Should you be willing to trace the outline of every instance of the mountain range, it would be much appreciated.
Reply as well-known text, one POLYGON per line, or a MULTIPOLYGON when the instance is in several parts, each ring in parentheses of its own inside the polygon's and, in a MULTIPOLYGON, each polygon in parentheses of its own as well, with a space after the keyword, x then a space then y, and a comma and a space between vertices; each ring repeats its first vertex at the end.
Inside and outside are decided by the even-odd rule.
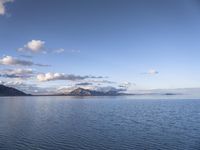
MULTIPOLYGON (((49 95, 38 95, 41 96, 116 96, 121 94, 116 91, 112 90, 105 92, 98 91, 86 89, 80 88, 78 88, 68 93, 61 94, 49 95)), ((0 85, 0 96, 32 96, 29 94, 27 94, 21 91, 11 87, 8 87, 4 85, 0 85)))
MULTIPOLYGON (((91 90, 82 88, 78 88, 76 89, 71 91, 67 93, 61 93, 50 95, 34 95, 37 96, 112 96, 129 95, 177 95, 177 93, 170 92, 164 93, 160 92, 154 93, 139 93, 141 94, 122 93, 116 90, 103 91, 91 90)), ((4 85, 0 85, 0 96, 33 96, 33 95, 25 93, 17 89, 10 87, 8 87, 4 85)))

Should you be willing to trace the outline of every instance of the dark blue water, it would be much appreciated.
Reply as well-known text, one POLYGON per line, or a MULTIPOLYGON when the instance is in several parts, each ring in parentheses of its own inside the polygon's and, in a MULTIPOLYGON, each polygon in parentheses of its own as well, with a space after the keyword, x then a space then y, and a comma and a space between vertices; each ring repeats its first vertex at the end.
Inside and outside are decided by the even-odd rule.
POLYGON ((0 149, 5 150, 27 150, 31 149, 38 150, 121 150, 200 150, 200 100, 169 100, 165 99, 155 100, 151 99, 147 100, 137 100, 133 97, 90 97, 86 98, 58 97, 17 97, 13 98, 0 98, 0 149))

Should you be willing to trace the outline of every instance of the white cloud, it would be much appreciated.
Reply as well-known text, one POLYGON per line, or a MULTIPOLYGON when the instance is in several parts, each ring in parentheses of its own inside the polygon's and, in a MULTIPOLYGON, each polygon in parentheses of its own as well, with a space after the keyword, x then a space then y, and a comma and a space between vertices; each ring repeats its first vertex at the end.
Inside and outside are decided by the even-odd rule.
POLYGON ((39 74, 37 75, 37 79, 40 81, 47 81, 62 80, 69 80, 73 81, 78 80, 83 80, 89 78, 104 78, 100 76, 96 77, 97 76, 83 76, 70 74, 58 73, 49 73, 51 72, 44 74, 39 74))
POLYGON ((15 0, 0 0, 0 15, 5 15, 6 13, 6 11, 5 4, 9 2, 13 2, 15 0))
POLYGON ((0 65, 4 65, 15 66, 33 66, 31 65, 40 66, 47 66, 49 65, 37 64, 33 63, 33 62, 28 60, 24 60, 12 57, 13 56, 5 56, 2 58, 0 58, 0 65))
POLYGON ((30 41, 26 44, 25 44, 23 48, 19 48, 18 51, 24 51, 36 53, 40 52, 47 53, 44 51, 45 43, 45 42, 41 40, 32 40, 30 41))

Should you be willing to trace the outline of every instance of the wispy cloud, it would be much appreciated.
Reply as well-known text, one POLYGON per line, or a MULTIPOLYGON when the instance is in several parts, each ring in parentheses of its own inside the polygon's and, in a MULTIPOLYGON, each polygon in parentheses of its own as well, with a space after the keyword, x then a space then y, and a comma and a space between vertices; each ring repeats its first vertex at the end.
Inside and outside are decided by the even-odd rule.
POLYGON ((51 65, 46 64, 34 63, 35 66, 44 67, 50 67, 51 65))
POLYGON ((6 13, 6 9, 5 4, 9 2, 13 2, 15 0, 0 0, 0 15, 5 15, 6 13))
POLYGON ((155 75, 159 73, 158 71, 154 69, 150 69, 148 72, 148 74, 153 75, 155 75))
MULTIPOLYGON (((87 81, 91 83, 102 84, 114 84, 117 83, 112 81, 106 80, 89 80, 87 81)), ((106 77, 105 76, 105 78, 106 78, 106 77)))
POLYGON ((81 51, 77 49, 68 49, 70 50, 66 50, 66 52, 73 53, 80 53, 81 51))
POLYGON ((104 78, 100 76, 87 76, 89 75, 85 76, 75 75, 71 74, 57 73, 46 73, 44 74, 39 74, 37 75, 37 79, 40 81, 47 81, 62 80, 71 80, 69 81, 83 80, 89 78, 104 78))
POLYGON ((91 79, 88 79, 79 81, 77 82, 79 83, 75 82, 76 83, 70 86, 79 87, 80 87, 88 89, 93 89, 97 87, 98 86, 103 86, 105 87, 107 85, 115 84, 117 83, 112 81, 106 80, 102 80, 100 79, 104 77, 94 77, 96 78, 95 80, 91 79))
POLYGON ((58 49, 57 49, 52 52, 59 54, 64 52, 66 51, 62 48, 58 49))
POLYGON ((84 82, 75 84, 77 86, 84 86, 93 85, 93 83, 87 82, 84 82))
POLYGON ((74 49, 69 49, 65 50, 64 48, 59 48, 61 49, 57 49, 53 51, 53 53, 57 53, 58 54, 66 52, 67 53, 80 53, 80 50, 74 49))
POLYGON ((19 59, 11 56, 4 56, 4 57, 0 59, 0 65, 16 66, 34 66, 32 65, 43 67, 49 66, 49 65, 34 63, 32 61, 19 59))
POLYGON ((32 58, 34 56, 28 55, 19 55, 20 57, 27 58, 32 58))
POLYGON ((144 74, 149 75, 155 75, 160 73, 158 71, 154 69, 151 69, 146 72, 140 74, 144 74))

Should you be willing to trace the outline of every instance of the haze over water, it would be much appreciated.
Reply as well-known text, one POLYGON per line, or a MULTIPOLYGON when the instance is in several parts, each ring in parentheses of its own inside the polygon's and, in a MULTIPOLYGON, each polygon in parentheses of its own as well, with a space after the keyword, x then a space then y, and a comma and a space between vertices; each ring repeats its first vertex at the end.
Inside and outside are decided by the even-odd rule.
POLYGON ((34 149, 43 150, 64 150, 62 149, 72 150, 128 150, 132 149, 137 150, 142 150, 146 149, 151 150, 196 150, 200 148, 200 102, 198 99, 194 100, 184 99, 138 99, 133 96, 127 97, 123 96, 117 97, 10 97, 0 98, 0 149, 5 150, 9 150, 13 149, 22 150, 34 149))

